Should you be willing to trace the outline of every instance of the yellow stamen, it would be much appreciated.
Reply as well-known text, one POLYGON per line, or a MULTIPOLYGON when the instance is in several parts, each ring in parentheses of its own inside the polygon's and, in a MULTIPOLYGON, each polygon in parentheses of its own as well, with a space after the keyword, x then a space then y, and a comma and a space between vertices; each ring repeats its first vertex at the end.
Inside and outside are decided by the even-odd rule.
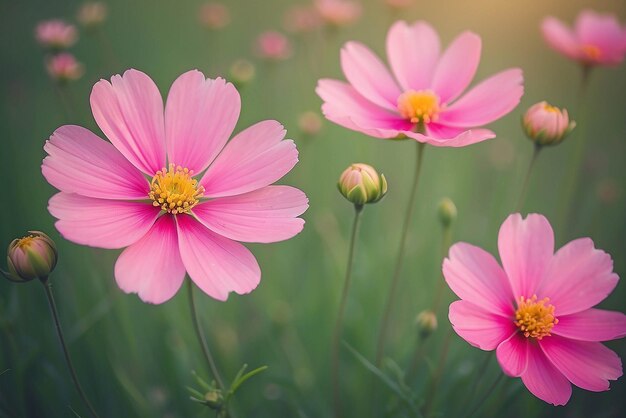
POLYGON ((17 247, 21 248, 29 246, 35 238, 35 236, 33 235, 29 235, 19 239, 16 244, 17 247))
POLYGON ((560 113, 560 109, 556 107, 546 103, 543 105, 543 109, 548 112, 555 113, 560 113))
POLYGON ((153 200, 153 206, 158 207, 167 212, 172 214, 187 213, 198 203, 204 192, 204 188, 197 185, 197 180, 193 178, 193 171, 171 163, 168 169, 163 168, 156 173, 151 182, 151 189, 149 193, 149 198, 153 200))
POLYGON ((401 116, 411 121, 411 123, 429 123, 437 120, 440 109, 439 97, 430 90, 422 90, 418 91, 412 90, 408 90, 400 95, 397 102, 398 110, 401 116))
POLYGON ((558 319, 554 315, 555 306, 548 304, 550 298, 545 298, 539 301, 537 300, 537 296, 533 294, 532 298, 528 298, 520 297, 518 303, 518 308, 515 314, 515 324, 527 338, 534 338, 540 340, 544 337, 551 335, 550 332, 554 326, 558 323, 558 319))
POLYGON ((602 54, 601 49, 594 45, 584 45, 580 48, 585 55, 588 61, 596 61, 600 59, 602 54))

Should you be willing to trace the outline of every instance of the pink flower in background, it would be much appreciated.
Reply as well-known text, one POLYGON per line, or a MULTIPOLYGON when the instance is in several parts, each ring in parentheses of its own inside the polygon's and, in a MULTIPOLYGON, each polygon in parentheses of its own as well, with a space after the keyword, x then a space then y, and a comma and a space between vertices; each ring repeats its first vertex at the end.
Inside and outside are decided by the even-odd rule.
POLYGON ((626 27, 622 26, 615 15, 609 14, 599 14, 591 10, 585 10, 578 15, 573 30, 554 17, 545 18, 541 26, 542 33, 549 46, 569 58, 587 66, 601 65, 606 66, 614 66, 623 62, 626 52, 626 27))
POLYGON ((387 53, 393 76, 382 62, 370 49, 358 42, 348 42, 341 51, 341 65, 348 82, 328 79, 320 79, 316 91, 323 100, 322 110, 327 119, 344 127, 378 138, 401 138, 408 137, 424 143, 440 146, 461 147, 495 137, 495 133, 479 127, 492 122, 507 114, 517 106, 523 93, 523 78, 521 69, 508 69, 486 79, 461 96, 475 75, 480 60, 481 48, 481 38, 472 32, 462 32, 445 51, 441 54, 439 36, 430 25, 422 21, 410 25, 400 20, 392 26, 387 35, 387 53))
POLYGON ((357 21, 360 17, 362 13, 362 8, 360 4, 352 0, 315 0, 315 7, 323 20, 328 24, 336 27, 349 25, 357 21))
POLYGON ((554 235, 549 223, 543 215, 531 214, 524 220, 519 213, 509 216, 500 228, 498 244, 502 268, 493 256, 478 247, 465 243, 457 243, 450 249, 449 258, 444 260, 443 273, 450 288, 462 299, 450 305, 449 318, 457 334, 474 346, 487 351, 495 350, 500 366, 507 375, 521 378, 526 387, 538 398, 555 405, 565 405, 572 394, 571 384, 590 391, 605 391, 609 389, 609 381, 618 379, 622 374, 622 366, 620 358, 600 342, 621 338, 626 335, 626 316, 622 313, 593 308, 612 292, 620 278, 613 272, 613 262, 608 254, 595 248, 592 240, 588 238, 573 240, 554 253, 554 235))
POLYGON ((200 21, 207 29, 214 30, 221 29, 227 26, 231 21, 229 9, 224 4, 215 2, 210 2, 201 6, 199 16, 200 21))
POLYGON ((83 4, 79 9, 76 17, 78 22, 84 27, 88 29, 93 29, 102 25, 106 19, 108 14, 107 4, 99 1, 92 1, 83 4))
POLYGON ((54 20, 42 21, 36 26, 35 33, 35 37, 38 43, 45 48, 58 49, 65 49, 70 47, 75 44, 78 39, 78 34, 75 26, 58 19, 52 19, 54 20))
POLYGON ((292 33, 304 33, 313 31, 321 26, 322 21, 316 9, 310 5, 294 5, 285 12, 283 23, 285 30, 292 33))
POLYGON ((46 67, 49 74, 52 79, 62 82, 72 81, 80 78, 84 72, 84 68, 82 64, 76 60, 72 54, 65 52, 50 57, 46 62, 46 67))
POLYGON ((258 56, 264 59, 276 61, 284 60, 290 57, 292 52, 291 44, 288 38, 279 32, 275 31, 266 31, 259 35, 254 46, 255 51, 258 56))
POLYGON ((219 300, 226 300, 230 291, 242 294, 252 291, 260 282, 260 269, 252 253, 237 241, 269 243, 291 238, 302 230, 304 221, 298 217, 309 207, 304 193, 293 187, 271 185, 290 171, 299 160, 294 141, 284 140, 285 130, 278 122, 269 120, 258 123, 242 131, 227 143, 239 117, 240 97, 235 87, 221 79, 206 79, 200 71, 185 72, 172 84, 165 107, 156 85, 145 73, 130 69, 123 74, 95 83, 90 100, 95 121, 110 142, 105 141, 83 127, 66 125, 56 130, 44 147, 48 155, 43 161, 42 172, 47 181, 61 191, 50 199, 49 212, 58 219, 55 226, 65 238, 79 244, 111 249, 126 247, 115 264, 115 278, 120 288, 127 293, 137 293, 144 302, 161 303, 173 297, 180 287, 186 272, 205 293, 219 300))

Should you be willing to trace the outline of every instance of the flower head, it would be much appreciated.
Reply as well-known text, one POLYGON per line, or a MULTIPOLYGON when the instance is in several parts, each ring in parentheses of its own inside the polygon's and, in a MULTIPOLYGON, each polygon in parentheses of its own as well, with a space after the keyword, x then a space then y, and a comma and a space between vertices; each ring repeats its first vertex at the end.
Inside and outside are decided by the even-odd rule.
POLYGON ((211 30, 216 30, 224 28, 230 23, 231 19, 229 9, 224 4, 216 2, 210 2, 202 5, 200 9, 199 18, 202 25, 211 30))
POLYGON ((28 235, 18 239, 13 240, 8 247, 7 256, 7 260, 10 280, 18 282, 25 282, 35 279, 39 279, 45 281, 56 266, 58 255, 54 241, 44 233, 39 231, 29 231, 28 235))
POLYGON ((285 139, 285 130, 278 122, 270 120, 260 122, 240 132, 229 141, 240 112, 240 97, 234 86, 220 78, 207 80, 200 71, 189 71, 178 77, 170 89, 165 106, 157 87, 148 75, 136 70, 129 71, 95 83, 90 99, 92 111, 97 124, 110 142, 101 139, 87 129, 77 126, 62 126, 53 133, 44 148, 48 155, 43 162, 41 171, 49 183, 61 191, 49 200, 49 212, 58 219, 55 226, 66 239, 80 244, 103 248, 125 248, 115 264, 115 278, 120 288, 127 293, 137 293, 144 302, 159 303, 167 301, 179 290, 186 273, 207 294, 219 300, 225 300, 231 291, 242 294, 252 291, 260 282, 260 268, 252 253, 238 241, 267 243, 290 239, 302 230, 304 221, 298 217, 309 207, 304 193, 293 187, 271 185, 290 171, 298 161, 295 143, 285 139))
POLYGON ((571 59, 585 66, 612 66, 619 65, 624 59, 626 55, 626 27, 622 26, 615 15, 609 14, 600 14, 590 10, 584 10, 578 16, 573 28, 569 28, 561 21, 553 17, 548 17, 543 20, 541 30, 545 40, 551 48, 571 59))
POLYGON ((387 192, 387 182, 385 176, 377 172, 372 166, 361 163, 356 163, 351 165, 342 173, 338 182, 338 188, 341 194, 349 201, 359 206, 369 203, 374 203, 382 199, 387 192))
POLYGON ((82 4, 77 13, 77 21, 84 27, 88 29, 95 29, 103 24, 107 17, 108 11, 105 3, 98 1, 93 1, 82 4))
POLYGON ((284 60, 290 57, 292 52, 291 44, 288 38, 280 32, 274 31, 267 31, 260 34, 257 38, 254 47, 256 54, 261 58, 273 61, 279 61, 284 60))
POLYGON ((522 125, 526 134, 532 141, 541 146, 548 145, 555 145, 563 141, 568 134, 573 130, 576 125, 575 121, 570 121, 567 110, 558 108, 543 101, 530 107, 525 114, 522 120, 522 125))
POLYGON ((609 389, 609 381, 618 379, 622 374, 621 359, 600 342, 621 338, 626 335, 626 314, 598 309, 594 307, 608 296, 617 284, 619 277, 614 273, 611 257, 606 253, 595 248, 591 238, 574 239, 554 253, 554 235, 549 223, 543 215, 531 214, 524 220, 520 214, 513 214, 501 225, 498 240, 502 268, 493 256, 478 247, 465 243, 458 243, 451 247, 449 255, 444 261, 443 273, 449 286, 461 299, 450 304, 449 318, 457 334, 474 346, 487 351, 495 350, 500 366, 507 375, 521 378, 528 390, 543 401, 556 405, 566 405, 572 393, 571 384, 590 391, 604 391, 609 389))
POLYGON ((481 82, 466 93, 462 94, 473 78, 478 66, 481 50, 481 38, 471 32, 465 32, 458 36, 444 52, 440 54, 440 43, 438 35, 429 24, 419 21, 411 25, 400 20, 392 26, 387 35, 387 52, 393 76, 377 56, 365 46, 356 42, 348 42, 341 51, 341 65, 348 83, 324 78, 318 82, 317 93, 323 100, 322 110, 327 119, 344 127, 378 138, 408 138, 437 146, 461 147, 495 137, 494 132, 480 127, 504 116, 516 107, 523 93, 521 69, 505 70, 481 82))
POLYGON ((65 52, 47 58, 46 67, 49 75, 53 79, 62 83, 78 79, 84 74, 84 68, 82 64, 76 60, 72 54, 65 52))
POLYGON ((66 49, 75 44, 78 39, 78 34, 75 26, 67 23, 59 19, 54 19, 52 20, 42 21, 36 26, 35 33, 35 37, 38 43, 45 48, 56 50, 66 49))
POLYGON ((350 25, 360 18, 362 12, 362 8, 360 4, 353 0, 315 0, 314 4, 317 11, 324 22, 333 27, 338 27, 350 25))

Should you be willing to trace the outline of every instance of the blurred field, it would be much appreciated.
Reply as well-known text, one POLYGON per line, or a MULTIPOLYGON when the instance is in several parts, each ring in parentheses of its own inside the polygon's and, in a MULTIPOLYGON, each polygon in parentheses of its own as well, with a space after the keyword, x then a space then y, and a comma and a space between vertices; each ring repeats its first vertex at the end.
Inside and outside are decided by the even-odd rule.
MULTIPOLYGON (((64 241, 56 231, 45 204, 54 191, 39 173, 44 141, 60 124, 80 124, 98 132, 90 113, 88 98, 93 82, 132 67, 149 73, 165 96, 172 81, 183 71, 196 67, 211 76, 224 75, 235 58, 253 59, 257 66, 256 81, 242 90, 242 113, 237 131, 259 120, 273 118, 284 124, 300 149, 300 163, 283 182, 302 188, 311 200, 304 232, 291 241, 268 245, 250 245, 264 271, 260 287, 250 295, 220 303, 197 293, 203 322, 222 373, 229 381, 244 362, 253 367, 268 365, 270 370, 252 379, 238 395, 235 404, 238 417, 321 417, 330 415, 330 339, 343 278, 352 208, 337 192, 335 182, 342 170, 351 162, 366 162, 386 173, 390 191, 383 201, 365 210, 343 338, 359 351, 372 359, 412 173, 414 144, 371 139, 325 122, 319 135, 309 138, 298 131, 297 116, 307 110, 319 111, 320 101, 313 91, 318 77, 341 77, 338 50, 345 40, 359 39, 383 55, 386 30, 396 18, 428 20, 437 28, 445 44, 466 28, 483 36, 483 54, 476 80, 514 65, 524 69, 526 92, 518 109, 492 126, 499 138, 459 150, 427 147, 416 211, 387 355, 405 368, 416 344, 415 315, 430 305, 440 274, 441 235, 435 208, 441 197, 452 197, 460 212, 452 236, 495 252, 498 226, 513 209, 533 147, 520 132, 520 115, 529 105, 544 99, 568 108, 577 117, 576 97, 580 75, 578 67, 549 50, 542 41, 537 25, 549 13, 570 22, 583 7, 616 13, 626 21, 626 5, 622 0, 580 1, 422 1, 400 16, 393 16, 380 0, 363 1, 365 14, 356 25, 331 33, 317 33, 305 38, 292 37, 295 52, 290 60, 270 66, 255 59, 250 48, 255 36, 266 29, 281 28, 284 11, 293 0, 229 1, 233 23, 219 33, 209 33, 198 24, 199 1, 109 1, 110 16, 103 29, 120 64, 111 63, 98 41, 84 34, 72 51, 86 65, 86 76, 69 86, 75 113, 67 120, 43 65, 43 55, 32 36, 36 22, 53 17, 72 19, 80 2, 32 0, 0 3, 0 176, 2 184, 0 246, 31 229, 47 231, 59 244, 60 262, 52 277, 62 319, 82 384, 102 417, 181 417, 212 416, 210 410, 188 400, 187 386, 194 385, 191 369, 208 378, 191 324, 184 291, 162 306, 150 306, 116 288, 112 268, 118 252, 87 248, 64 241)), ((587 149, 569 226, 555 230, 558 247, 576 237, 589 236, 614 258, 616 273, 626 275, 626 167, 626 66, 598 70, 592 76, 588 97, 587 149)), ((72 417, 68 404, 87 417, 69 378, 51 323, 44 294, 38 283, 14 285, 0 281, 0 374, 0 412, 0 417, 72 417)), ((626 380, 613 381, 610 392, 592 393, 576 389, 567 407, 553 408, 534 398, 519 381, 506 378, 483 409, 483 416, 600 418, 625 416, 626 380)), ((556 227, 559 201, 577 134, 558 147, 544 150, 538 161, 524 211, 544 213, 556 227)), ((458 416, 485 356, 453 333, 451 349, 434 407, 444 417, 458 416)), ((342 375, 347 417, 381 416, 390 393, 379 385, 381 405, 372 413, 370 396, 373 377, 346 351, 342 353, 342 375)), ((427 344, 428 357, 412 390, 420 392, 449 329, 447 306, 439 312, 439 329, 427 344)), ((623 311, 626 307, 626 285, 622 282, 602 306, 623 311)), ((501 371, 493 356, 477 391, 477 399, 501 371)), ((607 343, 623 358, 626 354, 625 341, 607 343)))

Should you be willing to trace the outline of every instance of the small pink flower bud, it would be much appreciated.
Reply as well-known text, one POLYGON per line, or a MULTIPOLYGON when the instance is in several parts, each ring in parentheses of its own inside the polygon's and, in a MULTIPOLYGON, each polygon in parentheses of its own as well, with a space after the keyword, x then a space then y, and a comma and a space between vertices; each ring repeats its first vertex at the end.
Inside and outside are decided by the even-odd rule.
POLYGON ((54 269, 56 265, 58 255, 55 243, 45 233, 37 231, 29 231, 29 235, 22 238, 13 240, 8 247, 7 258, 10 280, 18 282, 26 282, 35 279, 46 281, 49 275, 54 269))
POLYGON ((285 60, 285 59, 289 58, 292 52, 290 40, 286 36, 276 31, 266 31, 258 36, 255 46, 255 51, 258 56, 265 59, 275 61, 285 60))
POLYGON ((83 65, 75 59, 75 58, 72 54, 65 52, 51 57, 47 60, 46 65, 47 70, 51 78, 62 83, 78 79, 83 75, 84 71, 83 65))
POLYGON ((308 136, 313 136, 320 132, 322 126, 322 122, 321 118, 317 112, 311 111, 306 111, 298 116, 298 127, 302 133, 308 136))
POLYGON ((93 1, 82 4, 77 13, 77 20, 81 25, 87 29, 94 29, 102 25, 107 18, 108 12, 106 4, 99 1, 93 1))
POLYGON ((229 70, 230 79, 237 88, 241 88, 249 83, 254 79, 256 70, 253 64, 247 60, 243 59, 237 59, 231 66, 229 70))
POLYGON ((361 206, 368 203, 374 203, 382 199, 387 192, 387 182, 385 176, 380 174, 372 167, 366 164, 356 163, 346 169, 341 175, 338 184, 339 192, 349 201, 353 203, 357 206, 361 206))
POLYGON ((36 26, 35 33, 35 37, 38 43, 45 48, 56 50, 66 49, 75 44, 78 39, 78 34, 75 26, 58 19, 43 21, 36 26))
POLYGON ((226 27, 231 21, 229 9, 224 4, 215 2, 205 3, 200 9, 199 18, 203 26, 210 30, 217 30, 226 27))
POLYGON ((523 128, 527 136, 538 145, 555 145, 563 141, 568 134, 573 130, 576 125, 574 121, 570 121, 567 110, 558 108, 551 105, 544 101, 530 107, 525 114, 522 121, 523 128))

